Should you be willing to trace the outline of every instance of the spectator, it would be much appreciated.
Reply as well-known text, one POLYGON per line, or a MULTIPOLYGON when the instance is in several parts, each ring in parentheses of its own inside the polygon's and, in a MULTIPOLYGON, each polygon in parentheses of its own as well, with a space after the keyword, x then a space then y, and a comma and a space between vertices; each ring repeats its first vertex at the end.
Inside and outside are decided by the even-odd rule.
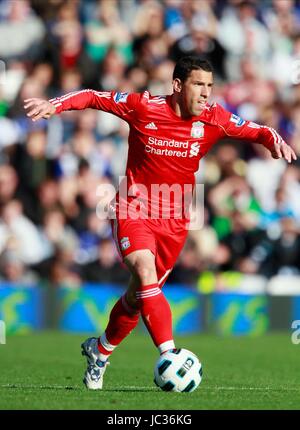
POLYGON ((91 20, 85 24, 86 41, 85 48, 87 53, 94 62, 98 63, 103 60, 112 46, 114 46, 118 54, 120 54, 125 64, 130 64, 132 59, 131 45, 132 37, 129 30, 120 19, 119 9, 118 9, 116 0, 104 1, 103 0, 98 2, 98 7, 92 20, 91 20))
POLYGON ((202 271, 214 267, 215 263, 215 257, 218 250, 219 245, 219 241, 215 230, 210 224, 209 212, 207 208, 202 207, 202 209, 199 207, 195 209, 201 213, 203 218, 200 222, 204 223, 199 230, 189 230, 188 236, 192 244, 194 245, 193 254, 196 255, 198 261, 197 265, 197 269, 202 271))
POLYGON ((200 272, 201 264, 197 250, 197 247, 195 243, 192 239, 188 239, 184 247, 174 268, 170 274, 168 279, 168 283, 178 283, 189 286, 194 286, 197 282, 200 272))
POLYGON ((257 155, 249 160, 246 175, 248 184, 251 186, 261 208, 266 211, 270 211, 274 209, 275 202, 274 198, 276 189, 278 188, 281 178, 286 168, 285 163, 280 160, 274 160, 259 149, 257 144, 255 148, 257 155), (279 161, 276 166, 272 161, 279 161))
POLYGON ((59 49, 59 66, 63 69, 71 69, 75 67, 78 61, 82 51, 83 30, 78 18, 78 10, 76 2, 71 2, 69 1, 62 4, 59 9, 57 14, 56 21, 52 27, 51 31, 54 38, 56 38, 59 49))
POLYGON ((239 116, 256 121, 258 120, 260 109, 266 106, 272 106, 276 100, 276 87, 273 82, 262 78, 259 74, 259 70, 256 65, 254 60, 250 57, 241 58, 240 65, 240 72, 241 76, 239 80, 230 83, 226 86, 225 93, 225 99, 227 103, 239 116), (254 87, 256 90, 252 91, 254 87))
POLYGON ((280 185, 283 189, 285 194, 286 200, 286 205, 289 207, 295 218, 297 223, 300 224, 300 174, 299 167, 295 166, 287 167, 281 178, 280 185))
MULTIPOLYGON (((262 13, 262 18, 269 31, 271 43, 273 48, 273 52, 279 55, 290 54, 292 46, 292 37, 300 31, 300 15, 298 7, 297 8, 294 0, 288 0, 284 1, 278 0, 272 0, 272 6, 267 8, 263 8, 262 13)), ((277 79, 276 75, 275 79, 277 79)))
POLYGON ((0 22, 0 58, 7 62, 17 59, 19 60, 26 61, 30 60, 33 61, 39 56, 43 47, 42 41, 45 34, 45 28, 42 20, 36 16, 30 6, 30 2, 26 0, 18 1, 7 1, 2 2, 2 12, 5 18, 5 19, 0 22))
POLYGON ((239 68, 239 63, 242 57, 246 56, 255 58, 256 65, 260 68, 265 76, 268 58, 270 51, 270 37, 267 28, 256 18, 257 12, 254 2, 248 0, 244 0, 226 6, 224 10, 218 26, 218 40, 227 51, 225 67, 226 67, 226 75, 230 81, 236 79, 240 79, 239 68))
POLYGON ((24 264, 29 265, 37 264, 39 262, 43 259, 43 245, 41 237, 37 228, 23 213, 23 210, 21 202, 17 200, 11 200, 4 205, 3 206, 1 212, 1 221, 0 225, 1 233, 1 252, 6 249, 14 251, 18 258, 22 260, 24 264))
POLYGON ((189 32, 171 46, 170 51, 170 57, 175 63, 181 57, 187 55, 195 55, 200 56, 210 61, 214 69, 217 79, 222 79, 223 81, 226 77, 225 72, 225 50, 209 29, 206 22, 196 15, 191 21, 190 25, 189 32))
POLYGON ((58 183, 53 179, 49 178, 42 182, 37 191, 38 203, 35 208, 36 212, 35 214, 36 224, 41 225, 44 217, 46 213, 53 209, 57 208, 59 205, 58 197, 59 199, 58 187, 58 183))
POLYGON ((49 266, 50 280, 55 286, 60 287, 77 288, 81 286, 83 281, 80 275, 80 269, 78 265, 74 261, 73 249, 67 247, 65 248, 61 248, 56 251, 55 257, 49 266))
POLYGON ((0 259, 0 268, 1 266, 0 274, 0 278, 2 282, 10 282, 17 285, 22 286, 33 286, 37 284, 39 280, 39 278, 35 272, 28 268, 26 266, 22 260, 18 256, 14 251, 5 251, 2 255, 0 259))
POLYGON ((246 217, 238 211, 234 211, 231 215, 231 231, 223 237, 220 243, 220 248, 216 260, 215 260, 218 264, 218 269, 222 271, 232 270, 235 271, 247 272, 245 268, 247 258, 250 252, 258 242, 261 237, 261 231, 254 228, 249 228, 249 224, 246 217))
POLYGON ((114 243, 111 239, 103 239, 100 243, 98 247, 98 254, 97 259, 93 262, 87 264, 82 267, 82 279, 88 282, 107 283, 113 283, 126 284, 129 280, 130 275, 125 266, 120 260, 117 256, 114 243))
POLYGON ((252 249, 248 257, 244 262, 245 266, 244 267, 248 273, 258 273, 268 277, 281 274, 298 275, 300 274, 300 241, 299 228, 292 217, 285 217, 280 220, 280 230, 276 236, 274 237, 268 234, 262 235, 261 239, 252 249))
POLYGON ((248 184, 244 178, 236 176, 228 177, 228 178, 219 184, 212 188, 209 194, 209 201, 213 211, 213 219, 212 223, 217 233, 219 238, 225 237, 236 228, 238 231, 242 230, 246 232, 253 229, 258 225, 259 217, 261 210, 257 200, 248 184))
POLYGON ((79 189, 78 178, 76 175, 66 175, 61 178, 58 184, 58 195, 59 203, 70 225, 71 225, 75 228, 76 223, 76 219, 79 215, 80 210, 80 206, 78 200, 79 189))
POLYGON ((46 252, 44 252, 44 257, 48 257, 55 254, 56 249, 73 249, 75 254, 77 246, 78 239, 75 233, 71 227, 66 224, 66 220, 64 215, 62 211, 58 209, 53 209, 46 213, 44 217, 42 229, 44 248, 46 252))
POLYGON ((287 194, 284 188, 279 187, 275 193, 275 206, 273 211, 267 212, 262 211, 260 221, 260 227, 265 230, 271 230, 278 232, 280 231, 280 223, 283 218, 296 217, 291 206, 289 203, 287 194))
POLYGON ((16 197, 19 180, 16 170, 10 165, 2 164, 4 165, 0 165, 0 204, 3 205, 7 203, 16 197))

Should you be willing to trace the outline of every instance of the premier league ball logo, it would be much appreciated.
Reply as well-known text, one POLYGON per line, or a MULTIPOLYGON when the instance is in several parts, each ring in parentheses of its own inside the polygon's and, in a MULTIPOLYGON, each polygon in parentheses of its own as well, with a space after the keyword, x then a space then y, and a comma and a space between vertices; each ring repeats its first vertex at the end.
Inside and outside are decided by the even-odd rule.
POLYGON ((192 123, 191 134, 192 137, 197 138, 202 138, 204 135, 204 123, 200 122, 202 121, 197 121, 192 123))

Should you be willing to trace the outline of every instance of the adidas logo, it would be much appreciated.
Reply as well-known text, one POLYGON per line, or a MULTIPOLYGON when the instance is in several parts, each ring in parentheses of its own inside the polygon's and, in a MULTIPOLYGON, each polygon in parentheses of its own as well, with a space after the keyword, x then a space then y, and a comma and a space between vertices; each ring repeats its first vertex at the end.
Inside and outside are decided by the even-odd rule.
POLYGON ((154 122, 152 122, 148 123, 145 127, 147 129, 153 129, 157 130, 157 127, 154 122))

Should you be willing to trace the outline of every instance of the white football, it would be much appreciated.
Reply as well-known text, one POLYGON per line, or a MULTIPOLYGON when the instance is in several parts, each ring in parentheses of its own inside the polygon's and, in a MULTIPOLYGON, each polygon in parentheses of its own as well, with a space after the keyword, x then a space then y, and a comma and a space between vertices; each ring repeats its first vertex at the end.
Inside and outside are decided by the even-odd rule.
POLYGON ((196 355, 187 349, 179 348, 181 349, 176 349, 170 350, 160 356, 155 365, 154 372, 154 383, 164 391, 187 392, 192 392, 198 387, 202 379, 202 367, 201 363, 196 355))

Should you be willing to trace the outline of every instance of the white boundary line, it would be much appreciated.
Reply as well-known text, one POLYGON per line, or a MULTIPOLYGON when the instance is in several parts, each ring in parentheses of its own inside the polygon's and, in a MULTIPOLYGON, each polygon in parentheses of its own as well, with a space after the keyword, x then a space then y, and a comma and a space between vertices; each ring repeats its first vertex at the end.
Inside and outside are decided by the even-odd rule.
MULTIPOLYGON (((240 387, 224 386, 220 386, 210 387, 200 386, 200 390, 212 391, 216 390, 225 391, 300 391, 300 387, 252 387, 240 387)), ((0 388, 5 388, 28 389, 64 389, 75 390, 80 389, 85 387, 83 386, 74 386, 52 385, 41 385, 19 384, 1 384, 0 388)), ((120 387, 104 389, 103 391, 133 390, 149 390, 157 391, 159 387, 147 386, 127 386, 125 387, 120 387)))

